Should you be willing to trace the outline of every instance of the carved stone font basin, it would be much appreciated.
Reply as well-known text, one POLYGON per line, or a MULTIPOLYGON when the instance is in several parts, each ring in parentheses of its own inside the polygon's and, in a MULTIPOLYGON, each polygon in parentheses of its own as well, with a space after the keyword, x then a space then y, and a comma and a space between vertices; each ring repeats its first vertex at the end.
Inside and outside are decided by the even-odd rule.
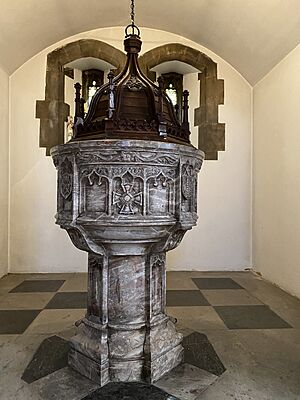
POLYGON ((183 361, 182 335, 176 332, 174 320, 166 315, 166 252, 178 246, 185 233, 197 223, 197 177, 205 154, 190 145, 144 140, 103 139, 75 141, 52 148, 52 155, 58 174, 58 208, 56 222, 67 231, 74 245, 88 253, 88 291, 86 316, 81 322, 76 336, 72 338, 69 364, 80 373, 102 385, 110 381, 143 381, 154 382, 183 361))

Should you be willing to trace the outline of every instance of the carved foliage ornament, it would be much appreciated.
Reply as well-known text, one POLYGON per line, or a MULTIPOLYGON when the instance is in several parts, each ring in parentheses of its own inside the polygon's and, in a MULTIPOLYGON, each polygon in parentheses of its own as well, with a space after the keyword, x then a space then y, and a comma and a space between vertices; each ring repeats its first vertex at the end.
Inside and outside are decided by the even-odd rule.
POLYGON ((154 152, 142 152, 144 153, 134 151, 130 152, 120 151, 110 152, 85 153, 81 152, 76 155, 77 162, 89 163, 100 162, 118 162, 122 161, 129 162, 153 162, 158 164, 169 165, 176 165, 178 161, 178 155, 173 155, 154 152))
POLYGON ((134 75, 132 75, 126 84, 126 86, 130 91, 134 91, 134 92, 142 90, 142 89, 144 86, 142 82, 134 75))
POLYGON ((116 167, 113 167, 112 169, 112 173, 113 177, 128 175, 136 177, 143 177, 144 171, 144 167, 134 166, 127 167, 120 166, 116 167))

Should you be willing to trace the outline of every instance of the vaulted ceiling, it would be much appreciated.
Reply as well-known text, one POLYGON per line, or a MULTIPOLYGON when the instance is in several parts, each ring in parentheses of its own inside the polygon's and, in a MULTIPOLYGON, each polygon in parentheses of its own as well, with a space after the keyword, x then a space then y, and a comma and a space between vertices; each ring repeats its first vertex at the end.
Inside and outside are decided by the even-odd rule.
MULTIPOLYGON (((136 0, 136 21, 141 26, 159 29, 175 33, 190 39, 208 48, 223 58, 236 68, 251 84, 255 84, 261 78, 300 42, 300 0, 294 0, 140 0, 136 0)), ((11 73, 31 57, 46 47, 60 40, 81 32, 103 27, 126 25, 129 21, 129 0, 0 0, 0 65, 11 73)))

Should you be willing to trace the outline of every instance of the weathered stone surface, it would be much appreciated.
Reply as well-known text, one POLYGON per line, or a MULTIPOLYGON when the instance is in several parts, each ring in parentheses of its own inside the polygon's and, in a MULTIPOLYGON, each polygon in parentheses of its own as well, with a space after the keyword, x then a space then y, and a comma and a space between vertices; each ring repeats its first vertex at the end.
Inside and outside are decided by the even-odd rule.
POLYGON ((199 400, 201 393, 206 390, 208 386, 214 383, 218 377, 215 375, 204 370, 189 364, 185 363, 179 366, 171 371, 167 376, 165 376, 157 382, 156 381, 155 386, 163 390, 181 400, 199 400))
POLYGON ((82 375, 91 380, 102 386, 106 385, 110 381, 109 376, 109 372, 108 363, 104 364, 97 362, 93 359, 87 357, 81 353, 71 349, 69 353, 69 366, 73 368, 82 375))
POLYGON ((58 204, 57 223, 68 232, 71 239, 77 247, 89 253, 89 280, 87 313, 75 337, 71 339, 70 365, 82 374, 102 385, 110 381, 143 381, 154 382, 183 361, 182 335, 176 331, 173 320, 166 315, 165 252, 178 246, 187 230, 197 223, 197 175, 203 162, 203 153, 190 146, 159 142, 127 140, 94 140, 70 143, 56 147, 51 152, 58 171, 58 204))

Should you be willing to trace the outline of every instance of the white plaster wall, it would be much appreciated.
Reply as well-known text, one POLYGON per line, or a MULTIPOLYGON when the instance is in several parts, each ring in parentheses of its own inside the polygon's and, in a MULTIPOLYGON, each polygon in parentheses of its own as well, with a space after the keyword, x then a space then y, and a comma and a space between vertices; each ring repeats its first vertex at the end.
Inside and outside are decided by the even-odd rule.
MULTIPOLYGON (((199 183, 199 226, 188 233, 179 248, 169 254, 168 261, 168 268, 182 270, 239 270, 251 266, 251 99, 252 93, 251 88, 241 75, 222 59, 203 47, 182 37, 166 32, 142 28, 143 52, 155 47, 170 42, 177 42, 199 49, 214 59, 218 64, 218 75, 225 80, 225 105, 220 107, 220 122, 226 122, 226 152, 219 152, 219 161, 206 161, 200 174, 199 183)), ((11 123, 11 254, 11 272, 38 272, 77 271, 86 270, 86 255, 72 245, 65 232, 53 224, 56 205, 56 172, 50 157, 45 157, 45 149, 38 149, 39 127, 39 120, 35 119, 35 100, 44 98, 46 59, 47 54, 59 46, 83 38, 92 38, 104 41, 123 50, 123 28, 116 27, 96 30, 77 35, 60 42, 46 49, 27 62, 11 76, 11 90, 10 103, 15 111, 11 123)), ((196 73, 185 79, 193 99, 198 96, 199 83, 195 79, 196 73)), ((193 141, 197 141, 197 129, 193 129, 193 141)), ((191 109, 196 106, 191 103, 191 109)))
POLYGON ((0 68, 0 277, 8 273, 8 197, 8 175, 9 135, 9 109, 8 105, 9 95, 9 79, 7 73, 0 68))
MULTIPOLYGON (((170 269, 179 270, 240 270, 251 267, 251 234, 251 141, 252 97, 250 86, 228 65, 215 57, 211 57, 218 62, 218 77, 225 79, 225 95, 224 106, 219 106, 219 122, 225 122, 226 152, 219 152, 219 161, 205 161, 199 175, 198 186, 198 225, 188 232, 179 247, 168 254, 168 264, 170 269)), ((198 101, 199 82, 197 82, 197 74, 187 74, 185 78, 185 84, 191 95, 192 104, 198 101)), ((198 129, 194 127, 192 131, 192 143, 197 147, 198 129)), ((190 115, 190 121, 193 126, 194 117, 191 106, 190 115)))
POLYGON ((284 59, 261 81, 254 87, 254 138, 253 157, 254 169, 253 226, 254 266, 265 278, 275 283, 291 293, 300 297, 300 208, 299 203, 300 189, 300 50, 300 44, 284 59))
POLYGON ((84 253, 76 249, 70 242, 65 232, 55 225, 54 216, 56 212, 56 172, 51 157, 45 157, 45 149, 39 149, 39 120, 35 118, 35 99, 44 99, 46 58, 46 53, 39 55, 28 62, 10 78, 10 106, 14 111, 14 115, 11 119, 10 128, 10 142, 11 146, 10 159, 10 189, 11 193, 10 210, 10 272, 47 272, 80 271, 85 269, 86 257, 84 253))

